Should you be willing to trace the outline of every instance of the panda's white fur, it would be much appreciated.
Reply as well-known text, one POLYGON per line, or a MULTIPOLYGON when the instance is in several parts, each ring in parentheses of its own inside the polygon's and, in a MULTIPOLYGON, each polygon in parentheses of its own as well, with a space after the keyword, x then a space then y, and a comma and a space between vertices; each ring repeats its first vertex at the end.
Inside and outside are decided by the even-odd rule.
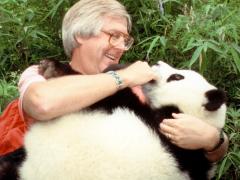
MULTIPOLYGON (((190 179, 189 174, 180 170, 178 163, 169 150, 160 140, 156 133, 143 122, 140 117, 127 108, 118 107, 110 114, 103 110, 84 110, 61 117, 54 120, 34 124, 25 137, 25 147, 27 154, 26 158, 20 169, 20 179, 23 180, 82 180, 146 180, 186 180, 190 179)), ((207 102, 204 93, 209 90, 215 88, 206 81, 197 73, 187 70, 178 70, 173 68, 160 61, 158 66, 152 66, 159 75, 158 86, 148 85, 144 86, 144 91, 149 99, 150 105, 154 108, 158 108, 165 105, 176 105, 182 112, 190 114, 200 118, 217 127, 222 128, 224 124, 226 106, 222 104, 221 108, 213 112, 208 112, 201 106, 207 102), (166 79, 173 73, 181 73, 185 78, 179 81, 173 81, 166 83, 166 79)))
POLYGON ((27 158, 21 170, 22 178, 24 180, 32 179, 34 176, 34 180, 51 180, 55 179, 62 180, 75 180, 79 179, 94 180, 110 179, 121 180, 125 179, 132 180, 136 179, 140 180, 151 179, 187 180, 186 176, 177 169, 175 160, 159 142, 159 139, 129 110, 119 108, 114 111, 113 115, 108 115, 101 112, 80 112, 65 116, 52 122, 39 123, 33 127, 26 137, 27 158))

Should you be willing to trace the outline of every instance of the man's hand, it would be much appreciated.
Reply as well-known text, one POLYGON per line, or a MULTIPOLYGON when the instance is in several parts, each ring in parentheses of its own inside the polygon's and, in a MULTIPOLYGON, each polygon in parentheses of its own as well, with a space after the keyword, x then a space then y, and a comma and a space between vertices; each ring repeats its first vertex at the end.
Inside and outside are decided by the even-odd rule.
POLYGON ((136 62, 132 64, 126 68, 118 71, 118 72, 120 76, 123 80, 124 81, 124 85, 128 87, 133 87, 144 84, 152 80, 157 79, 157 76, 147 62, 140 61, 136 61, 136 62))
POLYGON ((173 113, 173 115, 174 119, 164 119, 162 123, 160 125, 160 132, 170 139, 171 142, 182 148, 189 149, 199 149, 203 148, 205 151, 209 151, 214 148, 214 146, 218 143, 219 139, 219 133, 218 129, 195 117, 189 115, 183 114, 177 114, 173 113))

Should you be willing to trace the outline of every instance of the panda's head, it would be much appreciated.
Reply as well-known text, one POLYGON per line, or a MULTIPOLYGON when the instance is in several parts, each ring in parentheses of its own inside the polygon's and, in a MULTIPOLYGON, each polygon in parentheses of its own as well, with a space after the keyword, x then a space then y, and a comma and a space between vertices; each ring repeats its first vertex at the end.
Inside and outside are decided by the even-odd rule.
POLYGON ((143 90, 147 98, 149 103, 152 107, 156 109, 163 108, 167 106, 174 106, 178 108, 181 112, 192 115, 201 119, 219 128, 223 127, 225 122, 226 106, 225 104, 226 100, 226 96, 223 91, 219 90, 208 82, 199 74, 191 70, 179 70, 174 68, 163 62, 159 61, 158 64, 152 67, 154 71, 158 74, 158 79, 143 86, 143 90))

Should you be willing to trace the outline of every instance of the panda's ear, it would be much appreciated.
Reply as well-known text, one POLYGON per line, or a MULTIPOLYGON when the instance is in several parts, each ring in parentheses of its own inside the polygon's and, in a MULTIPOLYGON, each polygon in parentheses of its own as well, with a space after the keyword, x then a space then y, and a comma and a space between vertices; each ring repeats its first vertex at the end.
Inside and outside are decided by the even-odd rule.
POLYGON ((204 105, 207 110, 210 111, 215 111, 220 108, 223 103, 226 103, 227 99, 226 94, 223 90, 216 89, 210 90, 205 93, 206 98, 207 96, 208 102, 204 105))

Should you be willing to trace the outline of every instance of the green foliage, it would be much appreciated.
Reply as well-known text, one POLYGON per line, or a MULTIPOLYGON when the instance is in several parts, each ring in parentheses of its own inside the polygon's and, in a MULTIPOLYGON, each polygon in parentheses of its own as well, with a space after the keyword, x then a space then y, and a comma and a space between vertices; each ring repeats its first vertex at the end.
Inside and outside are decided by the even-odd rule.
POLYGON ((226 122, 225 131, 228 134, 230 142, 230 147, 228 152, 224 159, 219 164, 216 179, 227 180, 228 180, 231 176, 233 180, 238 179, 239 179, 240 175, 240 133, 239 135, 240 129, 240 109, 236 108, 237 107, 230 106, 228 110, 227 117, 228 117, 226 122))
POLYGON ((17 97, 18 97, 19 94, 16 86, 18 81, 18 73, 14 72, 12 72, 7 75, 7 78, 9 79, 1 79, 0 82, 0 115, 4 109, 4 108, 9 102, 17 97))
MULTIPOLYGON (((133 33, 135 40, 135 46, 123 56, 122 62, 131 62, 137 59, 142 59, 146 58, 151 64, 159 60, 163 60, 175 66, 182 68, 190 68, 198 71, 204 75, 208 80, 226 91, 229 99, 228 103, 229 107, 225 129, 230 138, 230 146, 229 151, 225 158, 219 163, 216 179, 240 179, 240 133, 240 81, 239 77, 240 73, 240 4, 238 0, 135 0, 121 0, 132 16, 133 20, 133 33), (163 7, 159 2, 163 3, 163 7)), ((16 87, 19 73, 31 64, 37 63, 40 59, 52 57, 64 61, 67 59, 64 53, 61 40, 61 24, 63 16, 66 11, 76 0, 44 0, 40 1, 32 0, 0 0, 0 99, 0 112, 7 103, 18 95, 16 87)))
POLYGON ((61 43, 61 26, 60 26, 63 14, 65 14, 66 6, 70 6, 70 2, 62 0, 61 1, 55 0, 49 1, 45 0, 41 1, 15 0, 6 0, 0 2, 0 42, 2 42, 0 45, 0 60, 1 58, 0 67, 1 71, 4 73, 9 70, 22 70, 31 64, 36 63, 40 59, 48 57, 56 57, 60 59, 65 59, 61 43))

